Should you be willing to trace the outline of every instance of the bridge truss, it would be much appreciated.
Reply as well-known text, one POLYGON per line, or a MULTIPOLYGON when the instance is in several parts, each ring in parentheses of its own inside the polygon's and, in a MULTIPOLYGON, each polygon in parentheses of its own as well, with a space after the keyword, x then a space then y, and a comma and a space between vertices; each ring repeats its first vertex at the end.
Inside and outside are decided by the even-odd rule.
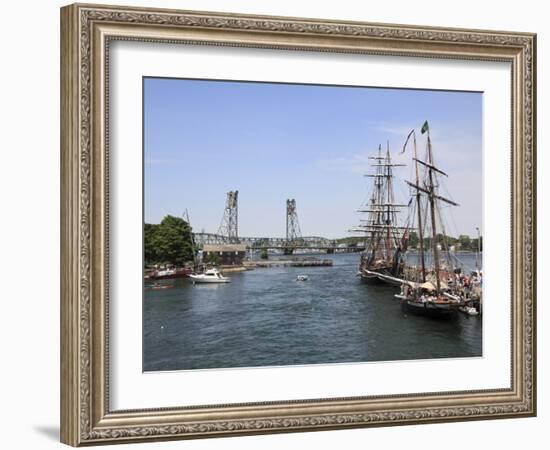
MULTIPOLYGON (((270 249, 275 250, 279 249, 284 250, 290 249, 295 250, 311 249, 312 250, 336 250, 338 249, 345 250, 353 247, 340 246, 336 240, 326 238, 317 236, 306 236, 290 241, 285 237, 239 237, 238 243, 246 245, 247 249, 256 250, 270 249)), ((195 245, 200 249, 206 244, 214 244, 219 245, 236 243, 226 236, 213 233, 203 233, 193 233, 195 245)))
POLYGON ((291 253, 297 250, 325 250, 329 252, 339 251, 362 250, 355 246, 340 245, 337 241, 317 236, 302 236, 299 225, 295 199, 287 199, 286 206, 286 237, 238 237, 238 191, 234 190, 227 193, 223 218, 217 233, 209 233, 205 232, 193 233, 194 246, 198 249, 202 249, 204 245, 244 244, 248 250, 282 250, 286 253, 291 253))
POLYGON ((227 192, 224 214, 218 230, 218 234, 226 237, 229 243, 238 243, 239 240, 238 235, 238 190, 227 192))

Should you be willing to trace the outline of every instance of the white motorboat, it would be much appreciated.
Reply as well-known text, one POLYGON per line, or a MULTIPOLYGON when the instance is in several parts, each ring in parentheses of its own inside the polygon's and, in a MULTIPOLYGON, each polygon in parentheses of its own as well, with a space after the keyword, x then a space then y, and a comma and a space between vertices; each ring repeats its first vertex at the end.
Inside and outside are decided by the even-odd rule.
POLYGON ((213 268, 208 270, 201 274, 193 274, 189 275, 189 277, 193 283, 227 283, 231 281, 231 279, 222 275, 217 269, 213 268))
POLYGON ((467 306, 463 306, 459 307, 459 310, 464 313, 471 316, 475 316, 479 315, 479 313, 476 308, 467 306))
POLYGON ((308 279, 308 275, 298 275, 296 281, 307 281, 308 279))

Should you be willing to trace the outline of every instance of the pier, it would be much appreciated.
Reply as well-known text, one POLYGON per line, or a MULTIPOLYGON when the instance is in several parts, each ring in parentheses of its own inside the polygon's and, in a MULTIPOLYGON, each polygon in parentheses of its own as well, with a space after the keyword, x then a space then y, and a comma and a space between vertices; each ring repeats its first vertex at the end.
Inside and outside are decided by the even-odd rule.
POLYGON ((298 259, 274 260, 246 261, 243 263, 244 267, 249 268, 259 268, 282 267, 310 267, 333 266, 333 259, 302 258, 298 259))

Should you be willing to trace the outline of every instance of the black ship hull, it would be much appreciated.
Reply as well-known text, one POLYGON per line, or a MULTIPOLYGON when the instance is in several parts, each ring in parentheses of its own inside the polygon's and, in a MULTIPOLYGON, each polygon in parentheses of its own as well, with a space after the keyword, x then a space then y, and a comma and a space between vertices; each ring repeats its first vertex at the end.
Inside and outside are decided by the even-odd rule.
POLYGON ((409 313, 439 319, 451 319, 456 317, 458 309, 457 309, 456 305, 444 304, 438 304, 431 302, 425 302, 425 303, 408 300, 403 300, 403 308, 409 313))

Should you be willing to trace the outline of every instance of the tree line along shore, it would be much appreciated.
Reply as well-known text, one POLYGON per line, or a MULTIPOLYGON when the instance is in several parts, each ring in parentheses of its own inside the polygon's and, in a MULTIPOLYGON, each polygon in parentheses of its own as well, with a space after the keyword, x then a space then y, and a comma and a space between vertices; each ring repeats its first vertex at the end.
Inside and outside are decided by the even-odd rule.
MULTIPOLYGON (((159 265, 186 266, 194 261, 194 250, 192 235, 192 229, 188 222, 178 217, 166 215, 159 224, 145 223, 143 228, 144 242, 144 259, 145 267, 151 267, 159 265)), ((455 251, 477 252, 482 251, 483 239, 473 238, 467 235, 461 235, 457 237, 445 236, 447 245, 454 246, 455 251)), ((336 244, 345 244, 350 247, 361 247, 366 238, 355 236, 335 239, 336 244)), ((417 232, 411 231, 409 235, 409 248, 416 249, 419 241, 417 232)), ((438 245, 443 243, 444 236, 441 234, 436 237, 438 245)), ((425 238, 425 244, 428 248, 432 244, 430 238, 425 238)), ((211 261, 214 265, 217 261, 211 261)))

